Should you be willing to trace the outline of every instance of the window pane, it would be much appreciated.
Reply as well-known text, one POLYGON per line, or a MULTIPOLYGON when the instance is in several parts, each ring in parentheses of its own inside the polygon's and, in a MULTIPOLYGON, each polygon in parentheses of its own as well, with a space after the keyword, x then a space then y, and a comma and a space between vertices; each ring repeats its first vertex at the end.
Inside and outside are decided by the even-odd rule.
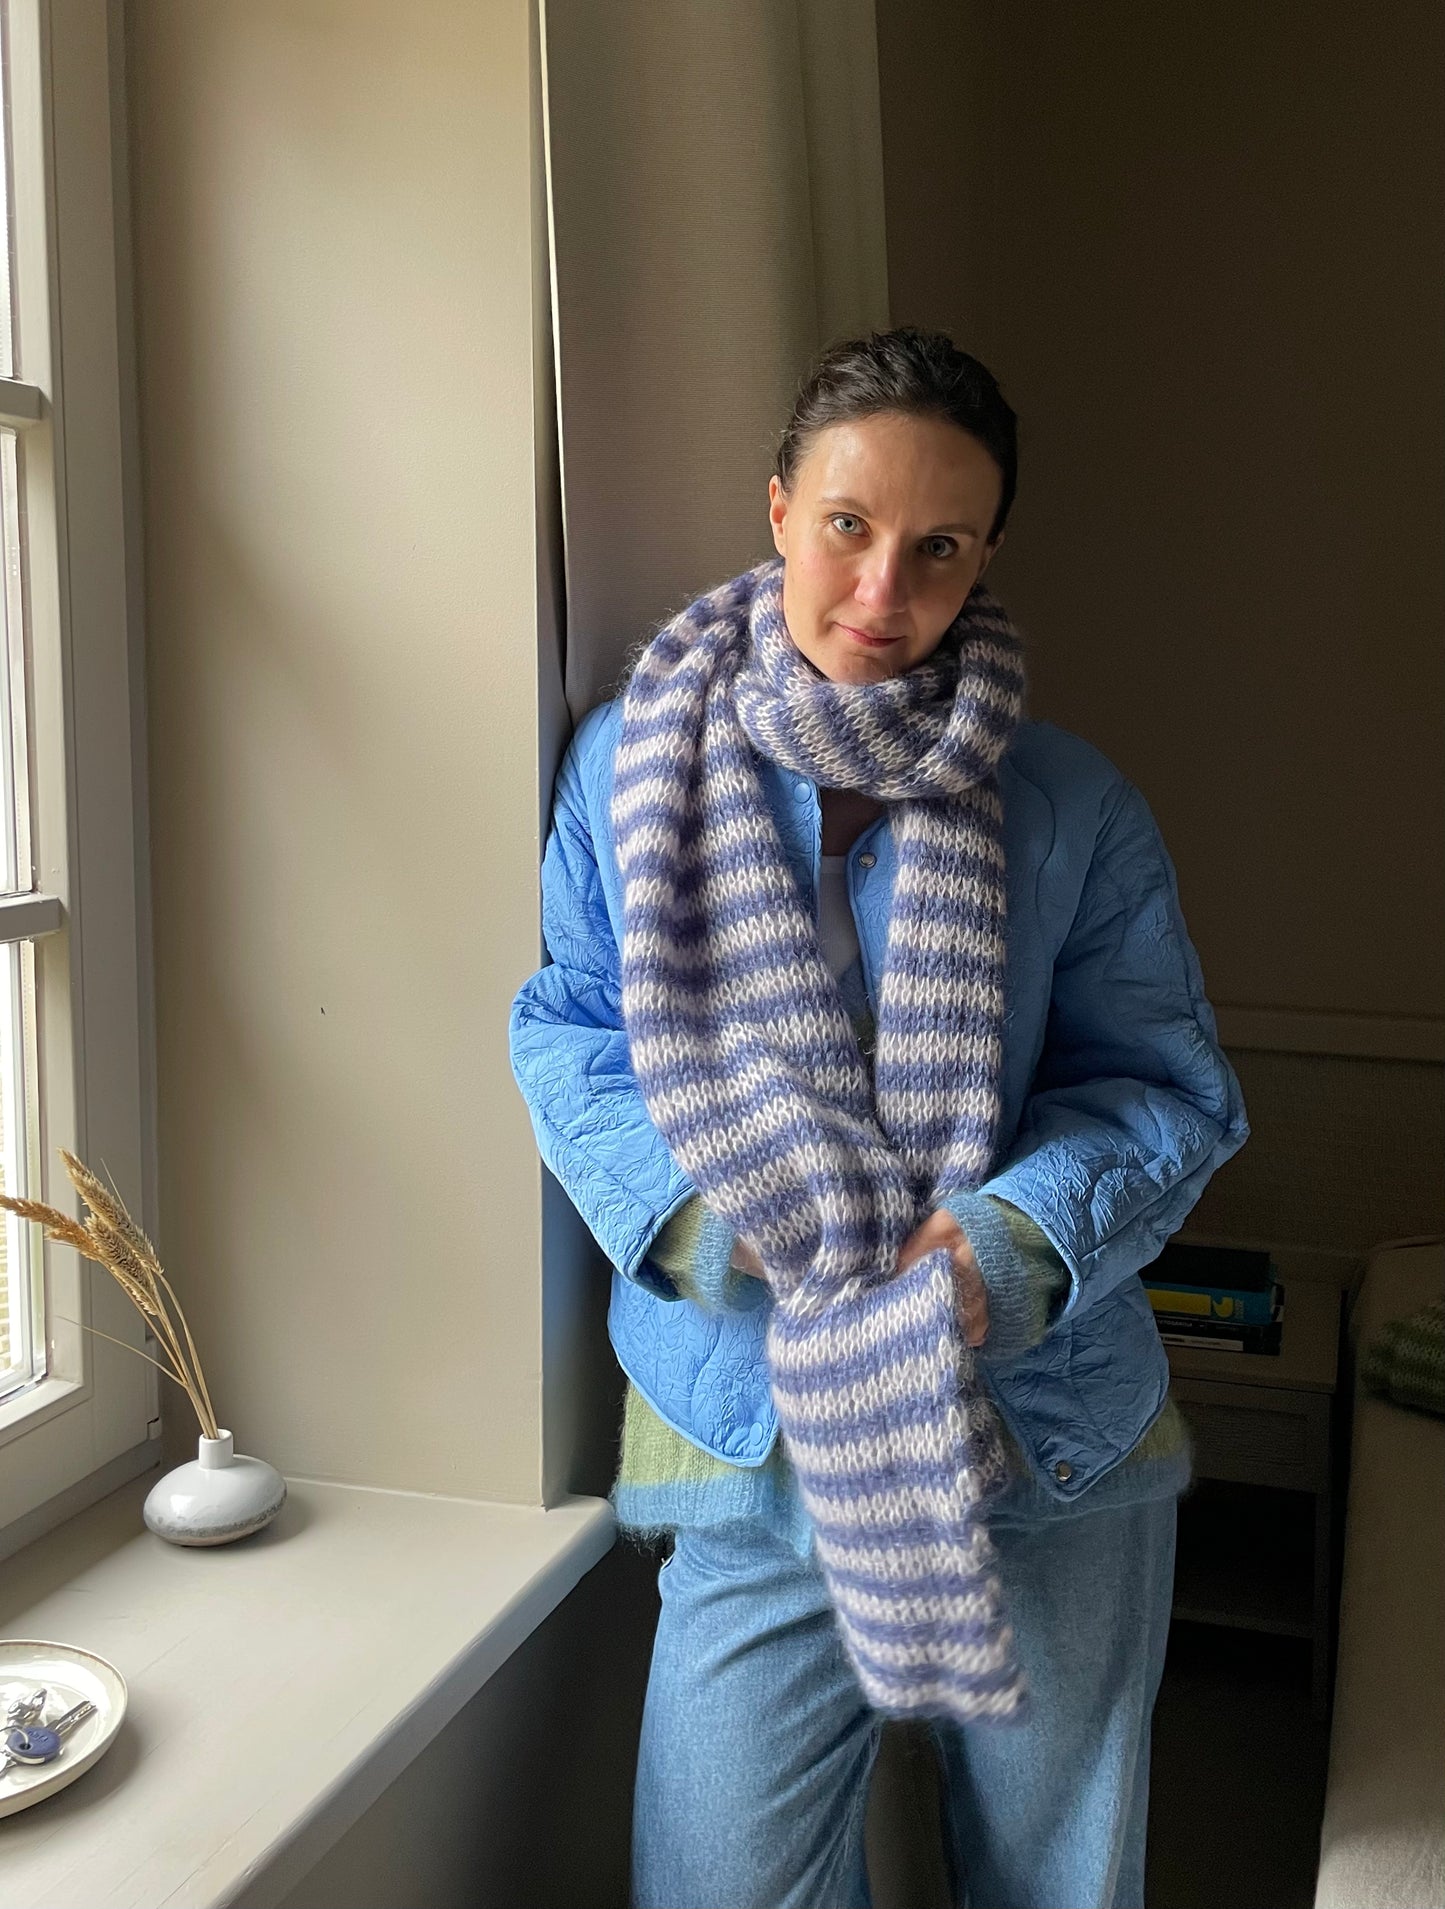
MULTIPOLYGON (((30 889, 28 769, 25 743, 24 622, 18 439, 13 429, 0 429, 0 891, 30 889)), ((39 1126, 36 1102, 34 964, 32 947, 24 943, 0 946, 0 1191, 24 1193, 30 1191, 39 1126)), ((0 1237, 0 1397, 42 1375, 44 1366, 38 1230, 4 1213, 0 1237)), ((0 0, 0 375, 13 376, 13 222, 10 179, 9 8, 0 0)))
MULTIPOLYGON (((0 1191, 25 1194, 33 1184, 31 1168, 37 1152, 38 1112, 36 1101, 34 959, 31 944, 21 943, 0 947, 0 1191)), ((0 1397, 44 1374, 44 1336, 38 1329, 41 1313, 39 1242, 37 1229, 5 1212, 0 1241, 0 1397)))
POLYGON ((13 272, 12 221, 10 192, 9 7, 0 0, 0 117, 0 183, 0 376, 14 376, 13 333, 13 272))
POLYGON ((0 581, 0 747, 0 892, 28 891, 33 886, 29 839, 29 787, 25 722, 26 711, 23 576, 17 433, 12 429, 0 428, 0 559, 3 563, 3 577, 0 581))

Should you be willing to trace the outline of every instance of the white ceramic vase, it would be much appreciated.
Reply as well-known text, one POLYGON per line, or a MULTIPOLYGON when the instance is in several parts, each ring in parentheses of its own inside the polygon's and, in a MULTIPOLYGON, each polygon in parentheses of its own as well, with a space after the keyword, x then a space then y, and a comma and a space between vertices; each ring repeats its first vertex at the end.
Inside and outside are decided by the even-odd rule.
POLYGON ((148 1528, 166 1541, 185 1546, 216 1546, 244 1537, 271 1523, 286 1500, 286 1483, 278 1471, 264 1461, 235 1454, 231 1432, 222 1429, 214 1440, 201 1435, 197 1459, 175 1468, 154 1484, 145 1501, 143 1515, 148 1528))

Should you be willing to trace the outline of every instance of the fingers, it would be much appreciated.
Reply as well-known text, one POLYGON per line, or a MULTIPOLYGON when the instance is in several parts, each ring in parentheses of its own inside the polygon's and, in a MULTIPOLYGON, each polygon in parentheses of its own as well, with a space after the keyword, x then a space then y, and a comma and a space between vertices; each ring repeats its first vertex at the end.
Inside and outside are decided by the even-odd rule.
POLYGON ((987 1294, 980 1274, 971 1254, 962 1266, 956 1264, 956 1282, 959 1314, 967 1346, 976 1348, 983 1344, 989 1328, 987 1294))
POLYGON ((960 1246, 967 1247, 967 1241, 956 1221, 943 1209, 929 1216, 904 1242, 899 1251, 897 1270, 902 1272, 927 1253, 945 1245, 953 1250, 960 1246))
POLYGON ((761 1260, 753 1249, 739 1237, 735 1240, 730 1263, 734 1269, 756 1278, 766 1278, 761 1260))
POLYGON ((984 1342, 989 1326, 987 1291, 972 1246, 965 1237, 952 1250, 958 1315, 968 1347, 976 1348, 984 1342))
POLYGON ((945 1209, 939 1209, 907 1238, 899 1252, 898 1269, 901 1273, 929 1251, 947 1247, 952 1257, 958 1319, 967 1345, 974 1349, 985 1342, 989 1325, 987 1291, 970 1242, 956 1221, 945 1209))

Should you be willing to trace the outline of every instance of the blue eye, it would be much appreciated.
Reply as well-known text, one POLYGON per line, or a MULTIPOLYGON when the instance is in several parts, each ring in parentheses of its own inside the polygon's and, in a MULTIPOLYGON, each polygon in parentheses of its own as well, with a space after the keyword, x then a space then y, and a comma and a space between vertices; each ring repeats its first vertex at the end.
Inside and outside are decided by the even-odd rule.
POLYGON ((938 535, 925 540, 924 548, 930 556, 939 559, 946 559, 955 553, 958 547, 955 539, 942 535, 938 535))
POLYGON ((851 537, 860 533, 862 528, 861 520, 857 516, 850 513, 836 513, 829 520, 832 526, 839 530, 841 534, 851 537))

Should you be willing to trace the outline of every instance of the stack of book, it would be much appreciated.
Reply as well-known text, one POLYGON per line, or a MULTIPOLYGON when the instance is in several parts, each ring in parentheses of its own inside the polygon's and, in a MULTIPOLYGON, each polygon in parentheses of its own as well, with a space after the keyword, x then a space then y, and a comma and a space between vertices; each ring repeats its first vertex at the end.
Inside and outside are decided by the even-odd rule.
POLYGON ((1142 1275, 1162 1341, 1169 1344, 1234 1353, 1277 1355, 1281 1347, 1283 1296, 1268 1252, 1170 1243, 1142 1275))

